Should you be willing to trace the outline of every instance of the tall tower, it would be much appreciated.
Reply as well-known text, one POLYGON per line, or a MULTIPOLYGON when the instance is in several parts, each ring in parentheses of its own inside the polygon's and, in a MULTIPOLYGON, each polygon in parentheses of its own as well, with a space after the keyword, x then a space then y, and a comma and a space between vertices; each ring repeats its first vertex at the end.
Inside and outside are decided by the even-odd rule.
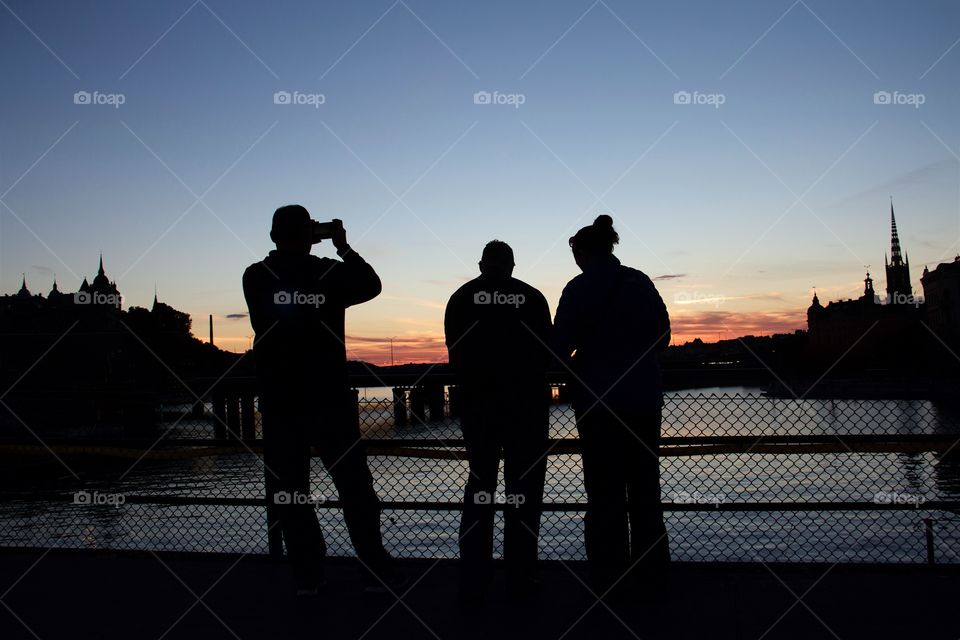
POLYGON ((815 291, 814 295, 810 306, 807 311, 808 329, 811 333, 815 330, 814 327, 818 322, 824 311, 824 307, 822 306, 815 291))
POLYGON ((907 304, 912 296, 912 288, 910 283, 909 264, 908 255, 905 259, 902 255, 891 196, 890 212, 891 216, 891 249, 889 261, 885 255, 885 264, 887 285, 886 289, 889 304, 907 304))
POLYGON ((875 304, 876 298, 873 282, 873 280, 868 270, 864 283, 864 292, 861 299, 864 303, 871 304, 875 304))
POLYGON ((103 265, 102 252, 99 261, 98 271, 92 282, 88 287, 92 302, 103 307, 112 307, 119 310, 122 306, 122 300, 118 289, 115 282, 109 280, 105 273, 103 265))

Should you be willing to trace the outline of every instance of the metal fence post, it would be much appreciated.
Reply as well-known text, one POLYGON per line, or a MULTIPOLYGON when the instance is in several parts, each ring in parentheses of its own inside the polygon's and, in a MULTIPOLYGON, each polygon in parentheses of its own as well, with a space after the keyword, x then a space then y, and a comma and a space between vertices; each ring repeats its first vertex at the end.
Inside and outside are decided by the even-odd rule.
POLYGON ((935 564, 935 555, 934 540, 933 525, 934 519, 930 518, 926 518, 923 520, 924 524, 926 542, 927 560, 927 564, 935 564))
POLYGON ((254 394, 251 392, 245 392, 240 395, 240 437, 245 440, 255 438, 255 415, 254 394))
POLYGON ((393 406, 394 422, 395 426, 400 427, 407 425, 408 419, 406 404, 406 390, 400 387, 395 387, 392 392, 393 398, 393 406))

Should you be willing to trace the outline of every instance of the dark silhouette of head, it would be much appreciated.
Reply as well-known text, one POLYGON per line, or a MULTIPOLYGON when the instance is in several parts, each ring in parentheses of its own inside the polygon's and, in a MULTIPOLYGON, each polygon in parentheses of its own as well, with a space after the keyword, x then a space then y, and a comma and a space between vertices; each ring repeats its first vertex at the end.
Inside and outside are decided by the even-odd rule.
POLYGON ((302 205, 287 205, 279 208, 273 213, 272 225, 270 236, 276 245, 278 250, 284 253, 309 254, 312 246, 312 233, 310 213, 302 205))
POLYGON ((613 219, 608 215, 603 214, 597 217, 592 224, 582 228, 573 236, 569 240, 569 245, 572 250, 577 265, 583 269, 596 260, 612 254, 614 245, 618 244, 619 236, 613 226, 613 219))
POLYGON ((498 277, 511 277, 515 264, 512 248, 505 242, 498 240, 491 240, 484 248, 481 259, 479 263, 479 267, 482 274, 498 277))

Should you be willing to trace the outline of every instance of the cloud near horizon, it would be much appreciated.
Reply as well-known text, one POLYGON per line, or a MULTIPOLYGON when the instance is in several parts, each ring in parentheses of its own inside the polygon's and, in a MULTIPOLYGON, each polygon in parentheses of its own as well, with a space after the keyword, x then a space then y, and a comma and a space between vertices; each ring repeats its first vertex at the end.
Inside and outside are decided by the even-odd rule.
POLYGON ((348 358, 362 360, 379 365, 389 365, 391 361, 391 339, 393 347, 393 359, 395 364, 403 364, 413 362, 447 362, 447 350, 443 335, 426 334, 388 337, 347 335, 346 339, 348 358))
MULTIPOLYGON (((672 313, 672 344, 680 344, 699 338, 706 342, 752 335, 767 335, 775 333, 792 333, 797 330, 806 328, 805 310, 776 311, 765 311, 746 313, 717 310, 672 313)), ((395 364, 414 362, 445 362, 448 357, 443 335, 422 334, 411 336, 398 336, 393 338, 395 364)), ((377 364, 390 364, 390 337, 361 336, 347 335, 348 356, 352 359, 361 359, 377 364)))
POLYGON ((791 333, 798 329, 806 329, 806 320, 805 311, 800 310, 739 313, 718 310, 676 314, 671 318, 672 340, 673 344, 679 344, 699 338, 706 342, 714 342, 720 339, 729 339, 750 335, 757 335, 777 333, 791 333))

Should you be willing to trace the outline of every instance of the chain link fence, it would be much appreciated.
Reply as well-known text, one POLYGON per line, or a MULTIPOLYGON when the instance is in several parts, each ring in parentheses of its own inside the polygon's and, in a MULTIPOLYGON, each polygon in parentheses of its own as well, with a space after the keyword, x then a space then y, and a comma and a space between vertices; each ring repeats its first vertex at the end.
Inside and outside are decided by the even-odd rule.
MULTIPOLYGON (((960 561, 960 438, 960 417, 955 406, 924 400, 826 400, 764 397, 760 394, 667 393, 662 423, 661 488, 673 558, 691 561, 838 562, 919 563, 960 561)), ((0 441, 4 483, 0 496, 0 545, 12 547, 57 547, 260 553, 271 552, 260 447, 261 428, 254 392, 249 385, 233 391, 217 391, 201 403, 183 397, 161 406, 157 430, 135 437, 93 431, 61 438, 27 433, 0 441)), ((456 408, 456 387, 359 389, 358 416, 377 490, 384 504, 382 528, 386 546, 396 557, 455 558, 463 487, 467 474, 456 408)), ((560 386, 551 409, 551 438, 540 546, 543 559, 584 560, 583 521, 585 502, 574 415, 560 386)), ((350 555, 352 550, 337 502, 337 492, 318 458, 314 458, 312 489, 331 555, 350 555)), ((500 553, 502 522, 497 522, 496 553, 500 553)))

